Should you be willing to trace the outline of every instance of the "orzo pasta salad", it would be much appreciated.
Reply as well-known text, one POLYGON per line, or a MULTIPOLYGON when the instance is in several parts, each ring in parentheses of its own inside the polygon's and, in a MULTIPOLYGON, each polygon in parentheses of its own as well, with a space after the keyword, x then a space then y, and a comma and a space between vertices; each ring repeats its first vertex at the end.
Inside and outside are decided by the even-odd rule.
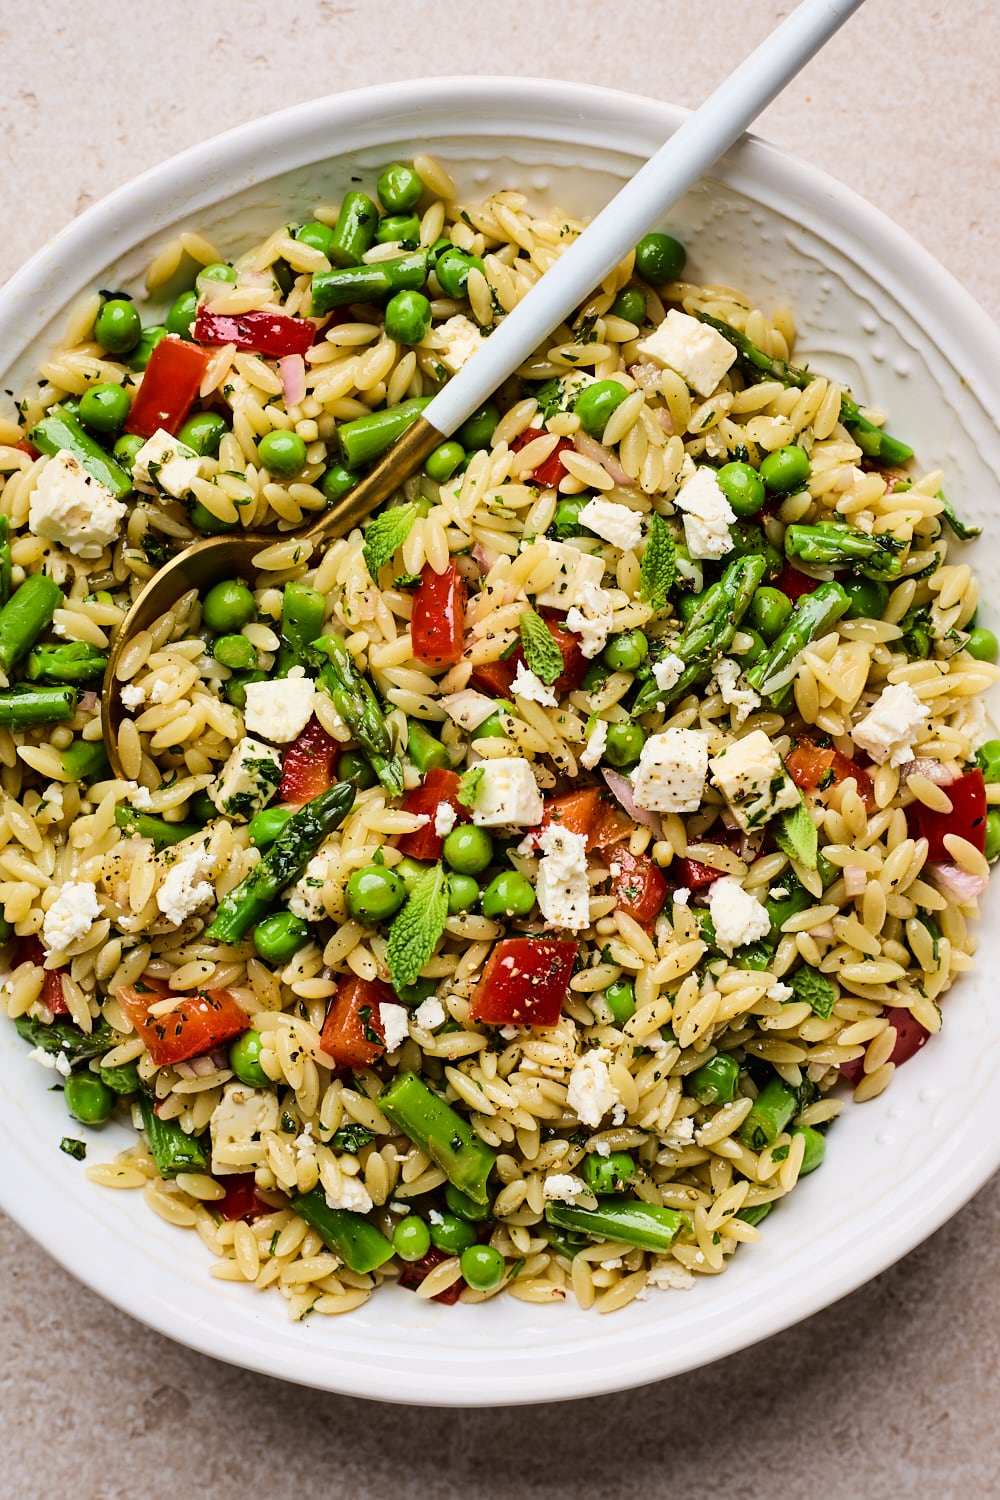
POLYGON ((294 535, 354 485, 583 227, 510 191, 464 203, 440 163, 418 157, 230 260, 194 232, 164 248, 148 271, 149 305, 170 308, 155 326, 125 291, 93 292, 0 435, 0 868, 5 1008, 73 1119, 62 1145, 103 1188, 139 1188, 157 1214, 202 1236, 218 1278, 279 1289, 293 1314, 349 1312, 385 1283, 440 1301, 576 1299, 603 1312, 720 1271, 800 1178, 822 1164, 828 1129, 848 1097, 870 1099, 941 1024, 940 1000, 974 950, 968 930, 1000 840, 1000 742, 988 740, 981 695, 996 678, 997 639, 977 621, 977 583, 952 547, 974 535, 906 446, 831 378, 794 365, 791 312, 756 308, 739 290, 687 280, 685 247, 655 232, 367 525, 319 551, 294 535), (112 777, 102 744, 101 685, 111 641, 137 591, 165 560, 200 535, 271 530, 252 577, 221 576, 133 639, 120 659, 123 780, 112 777), (135 1126, 135 1144, 108 1162, 96 1129, 112 1117, 135 1126))

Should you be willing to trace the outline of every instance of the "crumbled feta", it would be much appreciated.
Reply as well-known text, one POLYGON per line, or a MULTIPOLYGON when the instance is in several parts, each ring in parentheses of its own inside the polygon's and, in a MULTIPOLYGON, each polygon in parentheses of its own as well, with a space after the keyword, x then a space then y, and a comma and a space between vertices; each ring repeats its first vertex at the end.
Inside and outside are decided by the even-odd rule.
POLYGON ((202 464, 199 454, 161 427, 150 437, 135 456, 132 469, 132 478, 137 489, 153 494, 162 493, 179 500, 190 492, 194 480, 200 476, 202 464))
POLYGON ((763 905, 751 894, 746 892, 736 876, 725 876, 714 881, 710 889, 709 907, 718 946, 730 956, 734 949, 754 942, 767 935, 770 929, 770 917, 763 905))
POLYGON ((455 827, 457 820, 457 812, 450 802, 440 802, 436 807, 434 819, 434 832, 440 838, 445 838, 455 827))
POLYGON ((530 671, 522 662, 518 662, 511 690, 514 697, 519 697, 546 707, 556 707, 559 699, 553 689, 541 681, 534 672, 530 671))
POLYGON ((550 558, 556 561, 559 570, 556 579, 536 594, 536 602, 540 607, 567 610, 573 606, 581 607, 583 592, 587 586, 600 586, 604 575, 604 560, 598 555, 589 553, 569 544, 553 541, 545 541, 544 545, 550 558))
POLYGON ((653 677, 658 687, 665 692, 677 684, 686 668, 685 661, 674 653, 669 653, 653 665, 653 677))
POLYGON ((438 349, 437 358, 451 374, 455 374, 466 364, 484 343, 484 337, 479 327, 466 316, 459 314, 450 318, 436 330, 436 335, 444 341, 438 349))
POLYGON ((783 885, 770 888, 769 895, 770 899, 778 901, 786 899, 790 893, 788 888, 783 885))
POLYGON ((257 1142, 261 1132, 277 1130, 279 1120, 278 1096, 272 1090, 256 1089, 238 1082, 231 1082, 223 1087, 223 1094, 210 1119, 209 1125, 212 1147, 212 1174, 223 1175, 247 1171, 263 1160, 263 1151, 257 1142))
POLYGON ((544 810, 541 795, 530 765, 525 759, 518 757, 500 757, 482 763, 476 770, 481 772, 474 794, 472 822, 483 827, 505 826, 535 827, 542 821, 544 810))
POLYGON ((579 515, 581 524, 612 545, 625 551, 637 549, 642 537, 641 515, 623 504, 596 497, 584 506, 579 515))
POLYGON ((587 769, 594 769, 600 761, 606 748, 609 728, 607 721, 598 720, 588 738, 584 749, 580 756, 580 764, 587 769))
POLYGON ((54 903, 45 913, 42 929, 42 940, 48 952, 64 952, 70 946, 87 935, 100 914, 100 908, 94 884, 86 881, 69 881, 62 885, 54 903))
POLYGON ((714 328, 685 313, 672 308, 659 325, 637 343, 637 352, 645 358, 673 370, 702 397, 710 397, 736 359, 736 351, 733 345, 714 328))
POLYGON ((446 1014, 443 1004, 436 996, 430 996, 419 1005, 414 1013, 414 1021, 417 1026, 428 1031, 434 1031, 445 1022, 446 1014))
POLYGON ((62 1077, 68 1078, 72 1071, 72 1064, 66 1053, 61 1051, 56 1054, 47 1053, 42 1047, 36 1047, 26 1055, 27 1059, 33 1061, 50 1070, 58 1071, 62 1077))
POLYGON ((345 1210, 362 1214, 370 1212, 373 1207, 373 1200, 364 1185, 358 1178, 341 1173, 338 1193, 334 1195, 329 1190, 325 1191, 326 1202, 332 1210, 345 1210))
POLYGON ((245 687, 246 700, 244 718, 247 730, 275 743, 287 743, 293 740, 302 732, 313 713, 316 690, 314 679, 305 676, 303 667, 294 667, 287 677, 247 683, 245 687))
POLYGON ((204 848, 199 848, 172 864, 157 892, 157 906, 161 913, 175 926, 180 926, 195 910, 211 901, 214 896, 213 886, 202 878, 211 868, 213 860, 204 848))
POLYGON ((687 547, 692 559, 717 559, 732 551, 733 541, 728 527, 736 520, 735 513, 719 484, 714 470, 702 465, 681 487, 674 502, 682 512, 687 547))
POLYGON ((610 1109, 624 1115, 617 1092, 612 1084, 607 1064, 611 1056, 610 1050, 605 1048, 592 1049, 584 1052, 575 1062, 570 1075, 567 1091, 567 1103, 583 1124, 591 1128, 596 1128, 610 1109))
POLYGON ((209 796, 220 813, 235 821, 249 821, 255 813, 261 810, 271 798, 281 778, 281 758, 278 752, 270 746, 247 736, 234 749, 222 770, 215 786, 208 789, 209 796))
POLYGON ((865 717, 854 726, 852 734, 855 745, 866 751, 878 765, 888 761, 891 766, 898 766, 913 758, 912 742, 929 718, 929 708, 923 703, 908 683, 887 685, 865 717))
POLYGON ((776 749, 762 730, 756 730, 730 746, 710 761, 713 781, 723 793, 735 818, 744 831, 750 831, 761 826, 783 810, 798 805, 800 793, 786 770, 776 749))
POLYGON ((636 804, 651 811, 692 812, 699 808, 703 794, 708 764, 708 743, 705 731, 670 728, 648 738, 643 745, 638 766, 631 777, 636 804))
MULTIPOLYGON (((669 1148, 681 1148, 694 1140, 695 1123, 691 1115, 680 1118, 672 1118, 657 1128, 661 1130, 663 1144, 669 1148)), ((668 1107, 672 1111, 676 1104, 671 1100, 668 1107)))
POLYGON ((579 931, 589 925, 589 898, 590 890, 587 874, 586 836, 552 822, 539 836, 538 845, 543 854, 538 867, 536 894, 542 916, 556 928, 571 931, 579 931))
POLYGON ((450 718, 461 728, 467 731, 471 731, 477 728, 495 712, 497 707, 496 701, 472 689, 466 689, 444 696, 440 701, 450 718))
POLYGON ((684 907, 689 905, 691 894, 691 889, 684 887, 678 887, 675 891, 673 897, 674 904, 684 907))
POLYGON ((316 1142, 313 1137, 311 1123, 307 1121, 304 1126, 302 1132, 295 1138, 293 1145, 298 1162, 315 1158, 316 1142))
POLYGON ((549 1201, 564 1201, 573 1204, 580 1195, 589 1195, 589 1191, 582 1179, 571 1174, 549 1174, 543 1181, 543 1198, 549 1201))
POLYGON ((158 678, 154 680, 151 690, 149 693, 149 702, 153 704, 159 704, 164 702, 172 691, 170 684, 164 678, 158 678))
POLYGON ((647 1273, 647 1284, 658 1289, 691 1289, 695 1284, 695 1278, 686 1268, 675 1262, 661 1261, 650 1268, 647 1273))
POLYGON ((116 538, 127 507, 88 472, 74 455, 66 450, 60 450, 44 465, 30 498, 28 524, 35 535, 63 546, 73 554, 85 559, 96 559, 116 538))
POLYGON ((741 672, 739 663, 732 659, 724 657, 719 661, 714 670, 714 677, 724 704, 735 709, 734 722, 736 727, 740 727, 752 711, 760 705, 760 697, 755 691, 747 686, 739 687, 741 672))
POLYGON ((140 811, 145 811, 150 809, 152 805, 152 794, 146 786, 135 783, 131 785, 131 806, 140 811))
POLYGON ((131 711, 143 705, 146 697, 145 690, 141 685, 133 683, 124 683, 120 690, 120 698, 123 706, 131 711))
POLYGON ((951 717, 949 727, 955 732, 968 738, 971 751, 975 752, 991 737, 985 703, 981 697, 971 698, 967 697, 960 700, 958 705, 951 717))
POLYGON ((582 654, 590 660, 602 651, 613 628, 613 605, 611 596, 600 584, 586 583, 578 592, 579 603, 570 607, 566 616, 566 628, 580 636, 582 654))
POLYGON ((794 991, 792 987, 780 982, 775 982, 766 992, 767 998, 780 1003, 784 1003, 792 998, 794 991))
POLYGON ((409 1014, 405 1007, 393 1002, 380 1002, 379 1007, 379 1016, 384 1034, 387 1053, 394 1053, 409 1037, 409 1014))
POLYGON ((322 850, 310 859, 303 874, 286 894, 289 911, 301 920, 311 922, 319 921, 326 916, 323 894, 329 868, 329 855, 322 850))

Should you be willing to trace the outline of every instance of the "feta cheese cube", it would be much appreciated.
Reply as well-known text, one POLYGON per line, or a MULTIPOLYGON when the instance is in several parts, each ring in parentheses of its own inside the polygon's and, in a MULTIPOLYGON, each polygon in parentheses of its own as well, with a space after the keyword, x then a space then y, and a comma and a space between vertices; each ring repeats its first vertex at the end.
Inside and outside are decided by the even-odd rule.
POLYGON ((594 769, 600 761, 606 748, 609 728, 607 721, 598 720, 587 740, 586 745, 579 758, 582 766, 587 769, 594 769))
POLYGON ((85 559, 97 559, 117 537, 127 507, 86 470, 75 456, 67 450, 60 450, 45 463, 29 501, 28 529, 37 536, 59 544, 75 555, 85 559))
POLYGON ((913 758, 913 742, 929 718, 929 710, 907 682, 887 686, 865 717, 854 726, 852 734, 855 745, 866 751, 877 764, 889 762, 891 766, 898 766, 913 758))
POLYGON ((179 500, 190 491, 194 480, 200 476, 202 463, 198 454, 163 428, 156 431, 139 450, 133 463, 132 475, 136 488, 152 494, 162 493, 179 500))
POLYGON ((268 745, 247 736, 234 749, 222 770, 215 786, 209 789, 208 794, 219 812, 236 821, 248 821, 269 802, 281 778, 281 758, 278 752, 268 745))
POLYGON ((279 1110, 277 1095, 273 1090, 256 1089, 238 1082, 224 1085, 222 1097, 212 1114, 209 1124, 212 1148, 212 1174, 224 1175, 252 1170, 255 1166, 263 1164, 263 1149, 259 1143, 260 1132, 277 1130, 279 1110))
POLYGON ((323 893, 329 871, 329 854, 321 849, 308 863, 301 877, 286 893, 288 910, 303 921, 314 922, 323 919, 326 915, 323 893))
POLYGON ((539 863, 536 886, 536 895, 542 916, 556 928, 575 932, 589 926, 589 882, 587 878, 587 837, 552 822, 540 836, 537 842, 543 856, 539 863))
POLYGON ((364 1214, 370 1212, 373 1206, 373 1200, 361 1180, 341 1172, 339 1189, 335 1194, 326 1189, 325 1195, 328 1206, 334 1210, 344 1210, 364 1214))
POLYGON ((749 686, 739 687, 741 672, 740 664, 733 659, 723 657, 714 669, 714 677, 724 704, 731 707, 735 710, 733 721, 736 727, 740 726, 754 709, 758 707, 761 701, 759 695, 749 686))
POLYGON ((543 706, 556 707, 559 699, 553 689, 545 684, 531 671, 522 662, 518 662, 511 690, 514 697, 519 697, 543 706))
POLYGON ((385 1038, 386 1051, 393 1054, 409 1037, 409 1014, 405 1007, 393 1002, 380 1002, 379 1007, 379 1015, 385 1038))
POLYGON ((596 497, 583 506, 579 518, 581 523, 602 539, 623 550, 635 550, 642 538, 642 516, 623 504, 596 497))
POLYGON ((714 328, 685 313, 672 308, 661 323, 637 343, 637 352, 646 359, 673 370, 702 397, 711 396, 736 359, 736 351, 733 345, 714 328))
POLYGON ((443 1024, 446 1018, 445 1008, 439 999, 432 995, 422 1002, 414 1013, 414 1021, 417 1026, 428 1031, 433 1031, 443 1024))
POLYGON ((500 757, 483 763, 473 769, 481 773, 475 788, 472 822, 483 827, 504 826, 535 827, 541 822, 544 810, 542 800, 535 777, 528 762, 521 757, 500 757))
POLYGON ((213 860, 204 848, 199 848, 177 860, 170 866, 156 896, 158 909, 174 926, 180 926, 193 912, 213 899, 214 889, 211 883, 200 878, 212 868, 213 860))
POLYGON ((770 918, 764 906, 751 894, 746 891, 735 876, 725 876, 714 881, 710 889, 709 908, 718 945, 724 952, 731 956, 735 948, 750 944, 767 935, 770 929, 770 918))
POLYGON ((674 891, 673 900, 675 905, 683 907, 687 907, 690 901, 691 889, 684 887, 679 887, 674 891))
POLYGON ((571 1174, 549 1174, 543 1181, 543 1198, 548 1201, 563 1201, 573 1204, 580 1195, 589 1195, 589 1190, 582 1179, 571 1174))
POLYGON ((674 653, 669 653, 653 665, 653 676, 658 687, 665 692, 677 684, 686 668, 685 661, 674 653))
POLYGON ((610 594, 601 585, 586 583, 579 591, 579 606, 575 605, 569 609, 566 618, 566 628, 580 636, 582 654, 589 659, 597 655, 604 647, 613 628, 613 602, 610 594))
POLYGON ((610 1077, 608 1065, 612 1053, 606 1048, 591 1048, 583 1053, 576 1061, 571 1071, 567 1089, 567 1104, 583 1125, 596 1129, 609 1111, 614 1111, 613 1122, 618 1125, 624 1122, 625 1111, 610 1077))
POLYGON ((686 545, 693 559, 718 559, 732 550, 733 542, 728 528, 737 518, 719 484, 714 470, 706 466, 700 466, 678 491, 674 504, 683 512, 686 545))
POLYGON ((450 373, 455 374, 466 364, 484 343, 484 337, 479 327, 465 315, 459 314, 450 318, 436 330, 437 337, 443 341, 439 347, 437 357, 450 373))
POLYGON ((317 691, 314 680, 305 676, 303 667, 292 668, 287 677, 247 683, 245 688, 246 700, 244 719, 247 730, 275 743, 287 743, 293 740, 302 732, 312 715, 317 691))
POLYGON ((732 744, 710 761, 713 782, 722 791, 734 816, 742 829, 747 832, 760 827, 783 810, 798 805, 800 793, 786 770, 776 749, 762 730, 757 730, 732 744))
POLYGON ((545 545, 549 556, 558 564, 559 571, 555 580, 536 594, 536 602, 539 607, 566 610, 573 606, 582 606, 583 592, 588 585, 599 587, 604 575, 604 560, 598 555, 585 552, 579 548, 562 542, 546 541, 545 545))
POLYGON ((88 881, 74 881, 70 880, 61 886, 55 901, 46 911, 42 928, 42 940, 47 951, 65 952, 67 948, 87 935, 100 914, 100 908, 94 884, 88 881))
POLYGON ((670 728, 648 738, 643 745, 638 766, 631 777, 636 804, 647 810, 673 812, 695 812, 700 807, 708 768, 708 740, 704 731, 670 728))
POLYGON ((437 836, 443 839, 453 830, 457 821, 457 812, 450 802, 441 802, 436 806, 434 821, 434 831, 437 836))

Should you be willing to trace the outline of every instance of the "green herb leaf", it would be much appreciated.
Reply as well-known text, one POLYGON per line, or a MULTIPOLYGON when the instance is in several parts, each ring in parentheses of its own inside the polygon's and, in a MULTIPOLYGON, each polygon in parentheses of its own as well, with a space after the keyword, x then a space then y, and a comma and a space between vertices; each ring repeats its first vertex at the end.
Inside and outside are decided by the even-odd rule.
POLYGON ((790 858, 810 870, 816 870, 818 861, 818 837, 817 830, 804 800, 800 797, 798 805, 781 813, 774 825, 774 837, 779 849, 790 858))
POLYGON ((85 1142, 77 1138, 64 1137, 60 1142, 60 1150, 71 1156, 78 1161, 84 1160, 87 1152, 87 1147, 85 1142))
POLYGON ((641 561, 640 574, 640 597, 657 611, 662 610, 665 606, 676 576, 676 557, 674 541, 666 521, 655 511, 651 517, 646 547, 641 561))
POLYGON ((476 766, 471 768, 461 776, 457 799, 462 806, 469 807, 474 806, 484 771, 483 766, 476 766))
POLYGON ((120 1038, 105 1021, 99 1022, 88 1035, 71 1022, 57 1021, 48 1024, 28 1016, 20 1016, 15 1021, 15 1027, 24 1040, 50 1054, 64 1053, 72 1064, 101 1055, 111 1049, 120 1038))
POLYGON ((441 863, 424 872, 416 882, 405 904, 392 924, 386 951, 386 958, 394 989, 412 983, 433 953, 444 931, 448 913, 447 880, 441 863))
POLYGON ((331 1138, 330 1145, 335 1150, 355 1154, 369 1144, 374 1138, 373 1133, 365 1127, 359 1124, 353 1122, 339 1128, 331 1138))
POLYGON ((963 523, 956 514, 953 506, 941 490, 936 496, 943 502, 942 516, 958 539, 965 541, 971 540, 980 535, 982 528, 963 523))
POLYGON ((417 514, 416 504, 410 503, 384 511, 371 522, 366 532, 363 550, 364 560, 373 581, 377 581, 378 571, 391 559, 406 540, 417 514))
POLYGON ((546 623, 534 610, 527 610, 519 616, 520 636, 527 667, 545 684, 551 686, 563 672, 564 666, 562 653, 546 623))
POLYGON ((806 1002, 816 1014, 825 1020, 829 1019, 838 996, 838 992, 834 983, 818 970, 804 964, 790 976, 789 983, 792 988, 795 1000, 806 1002))

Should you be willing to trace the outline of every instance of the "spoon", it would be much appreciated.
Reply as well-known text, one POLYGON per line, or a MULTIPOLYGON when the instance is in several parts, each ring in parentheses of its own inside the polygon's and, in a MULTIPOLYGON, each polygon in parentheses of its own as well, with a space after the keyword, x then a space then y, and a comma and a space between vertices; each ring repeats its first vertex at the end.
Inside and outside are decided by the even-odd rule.
POLYGON ((647 232, 712 165, 861 4, 864 0, 804 0, 633 176, 519 304, 505 316, 478 351, 431 401, 410 427, 347 495, 302 530, 208 537, 184 549, 145 584, 122 623, 111 649, 102 691, 104 744, 115 777, 124 776, 116 744, 123 714, 117 670, 121 656, 135 635, 164 614, 182 594, 230 576, 254 577, 256 554, 291 535, 312 553, 360 523, 396 491, 442 441, 449 437, 591 292, 647 232))

